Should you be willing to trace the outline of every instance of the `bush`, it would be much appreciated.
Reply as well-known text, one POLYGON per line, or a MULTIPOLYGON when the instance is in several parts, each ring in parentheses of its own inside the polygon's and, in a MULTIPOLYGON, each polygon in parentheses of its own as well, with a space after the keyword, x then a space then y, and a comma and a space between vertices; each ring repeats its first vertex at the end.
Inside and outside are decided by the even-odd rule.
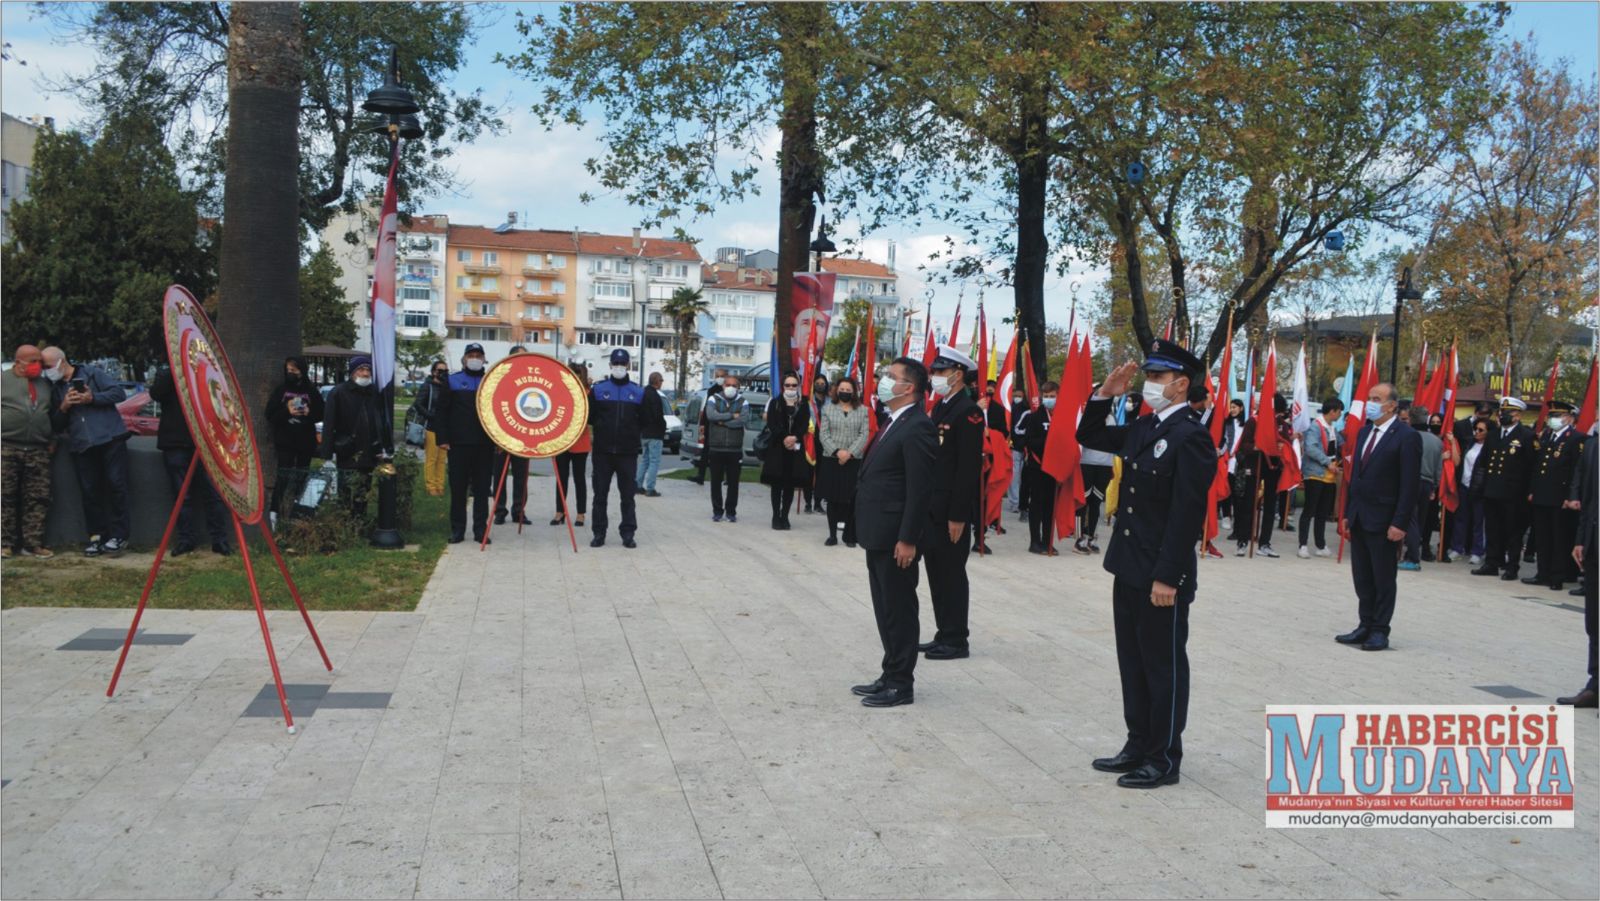
MULTIPOLYGON (((347 504, 341 501, 340 493, 330 489, 323 491, 314 512, 309 515, 280 516, 276 538, 286 553, 330 554, 366 543, 377 524, 378 500, 378 481, 385 477, 370 473, 365 475, 367 482, 361 486, 358 481, 364 474, 355 470, 340 470, 338 479, 352 494, 364 490, 367 500, 364 516, 355 516, 347 504)), ((396 488, 396 529, 411 529, 414 509, 414 494, 419 483, 421 461, 415 454, 401 450, 394 461, 396 488)), ((279 479, 299 475, 302 480, 324 478, 323 470, 302 471, 298 473, 280 469, 279 479)))

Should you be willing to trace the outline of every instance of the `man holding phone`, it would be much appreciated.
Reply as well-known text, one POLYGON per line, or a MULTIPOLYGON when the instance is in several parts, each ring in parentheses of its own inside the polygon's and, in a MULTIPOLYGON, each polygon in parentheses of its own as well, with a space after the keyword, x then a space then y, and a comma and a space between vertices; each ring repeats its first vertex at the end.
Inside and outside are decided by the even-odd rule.
POLYGON ((51 423, 57 433, 65 433, 79 481, 89 539, 84 551, 85 556, 119 556, 125 551, 129 536, 127 430, 115 406, 127 396, 110 374, 89 364, 71 364, 62 348, 51 346, 42 350, 43 376, 52 383, 51 423))

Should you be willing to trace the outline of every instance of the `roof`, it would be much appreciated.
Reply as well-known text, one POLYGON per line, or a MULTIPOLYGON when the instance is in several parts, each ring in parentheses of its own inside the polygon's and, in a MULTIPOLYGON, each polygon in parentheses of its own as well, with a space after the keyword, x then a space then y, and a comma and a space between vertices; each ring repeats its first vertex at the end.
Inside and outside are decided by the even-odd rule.
POLYGON ((1277 338, 1284 340, 1301 340, 1310 336, 1311 332, 1322 338, 1351 338, 1368 336, 1377 327, 1380 339, 1391 337, 1393 333, 1393 316, 1388 314, 1363 316, 1336 316, 1313 320, 1308 330, 1304 322, 1279 328, 1276 333, 1277 338))
POLYGON ((494 229, 481 226, 451 224, 448 229, 448 242, 450 246, 485 247, 512 250, 575 253, 573 233, 569 230, 513 229, 498 234, 494 229))
POLYGON ((897 278, 897 274, 885 265, 869 260, 834 257, 826 257, 821 260, 821 270, 841 275, 886 278, 897 278))
POLYGON ((736 271, 708 265, 702 267, 702 285, 703 289, 736 290, 775 293, 776 273, 770 270, 754 269, 740 269, 736 271), (757 284, 754 280, 758 275, 763 277, 763 284, 757 284))
POLYGON ((417 215, 411 217, 410 225, 401 224, 400 231, 411 233, 434 234, 445 234, 449 227, 442 223, 436 224, 433 217, 425 215, 417 215))
POLYGON ((640 247, 634 247, 635 238, 628 236, 615 236, 581 232, 577 234, 578 252, 592 255, 629 257, 640 256, 651 259, 672 259, 701 263, 701 256, 693 243, 646 237, 639 238, 640 247))

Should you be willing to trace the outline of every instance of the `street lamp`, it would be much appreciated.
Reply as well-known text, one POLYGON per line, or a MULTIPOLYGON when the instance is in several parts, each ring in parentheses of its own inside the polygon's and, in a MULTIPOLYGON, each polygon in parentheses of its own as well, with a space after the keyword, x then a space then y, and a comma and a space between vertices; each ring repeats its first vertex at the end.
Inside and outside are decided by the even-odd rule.
MULTIPOLYGON (((384 85, 373 90, 362 104, 363 110, 387 117, 387 122, 373 129, 374 132, 386 133, 389 139, 392 166, 397 170, 401 139, 413 140, 424 136, 416 113, 421 109, 411 92, 399 84, 397 49, 392 47, 389 68, 384 85)), ((396 528, 397 488, 393 464, 390 460, 378 469, 378 521, 370 542, 373 546, 383 549, 399 549, 404 547, 404 539, 396 528)), ((393 429, 393 375, 391 371, 390 383, 381 388, 386 426, 392 437, 393 429)))
POLYGON ((827 235, 826 219, 825 215, 820 218, 816 239, 810 243, 809 248, 814 255, 814 271, 820 272, 823 253, 824 254, 837 252, 836 246, 827 235))
POLYGON ((1391 386, 1397 385, 1398 363, 1400 354, 1401 326, 1401 313, 1404 302, 1408 300, 1422 300, 1423 294, 1412 286, 1411 267, 1404 267, 1396 289, 1396 299, 1393 330, 1393 348, 1391 360, 1391 386))

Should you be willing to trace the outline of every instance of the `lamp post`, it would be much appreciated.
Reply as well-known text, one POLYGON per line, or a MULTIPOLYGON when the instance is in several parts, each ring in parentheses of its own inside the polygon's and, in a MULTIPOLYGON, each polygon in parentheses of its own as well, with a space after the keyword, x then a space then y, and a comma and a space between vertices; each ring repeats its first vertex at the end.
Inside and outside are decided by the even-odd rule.
MULTIPOLYGON (((386 117, 387 121, 373 128, 371 132, 386 134, 390 142, 392 170, 397 172, 401 139, 414 140, 423 136, 423 131, 415 114, 421 109, 411 92, 399 84, 397 50, 392 48, 385 84, 371 91, 362 106, 365 111, 386 117)), ((384 549, 399 549, 404 547, 404 540, 396 527, 397 490, 394 465, 391 459, 378 467, 378 521, 370 542, 373 546, 384 549)), ((393 423, 394 373, 392 366, 389 383, 380 388, 383 404, 385 426, 392 439, 393 423)))
POLYGON ((1404 267, 1396 289, 1396 298, 1393 329, 1393 341, 1390 384, 1394 387, 1397 383, 1398 364, 1400 353, 1401 329, 1401 315, 1404 302, 1408 300, 1420 300, 1423 294, 1412 286, 1411 267, 1404 267))

